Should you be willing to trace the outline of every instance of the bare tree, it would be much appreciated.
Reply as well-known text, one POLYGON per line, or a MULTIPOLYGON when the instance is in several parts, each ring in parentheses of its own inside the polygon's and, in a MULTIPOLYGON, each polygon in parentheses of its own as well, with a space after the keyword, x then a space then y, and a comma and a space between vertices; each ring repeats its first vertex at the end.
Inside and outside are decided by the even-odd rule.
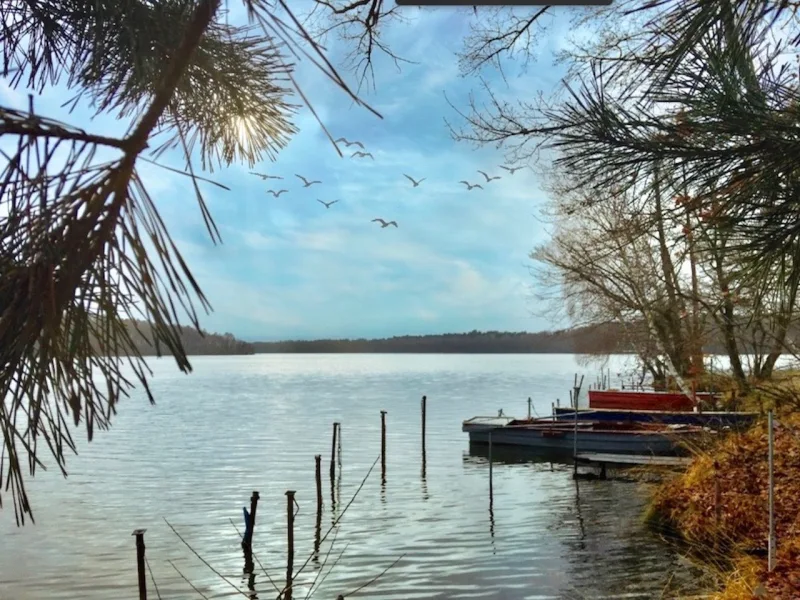
POLYGON ((583 325, 616 322, 628 327, 629 341, 636 348, 640 358, 650 371, 661 378, 667 374, 681 381, 689 372, 689 348, 683 288, 685 284, 676 263, 684 260, 685 254, 674 240, 675 226, 661 206, 661 191, 657 180, 642 181, 636 192, 580 190, 560 185, 561 193, 554 198, 557 223, 551 242, 533 251, 532 258, 545 268, 538 271, 539 283, 548 286, 557 285, 573 323, 583 325), (642 326, 648 335, 642 337, 642 326))

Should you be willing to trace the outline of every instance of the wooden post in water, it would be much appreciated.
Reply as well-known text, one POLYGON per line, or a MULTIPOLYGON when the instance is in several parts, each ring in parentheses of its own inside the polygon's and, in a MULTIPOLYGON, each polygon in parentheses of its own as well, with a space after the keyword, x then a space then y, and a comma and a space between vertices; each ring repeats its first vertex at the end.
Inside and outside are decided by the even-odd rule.
POLYGON ((529 421, 531 420, 532 414, 532 401, 531 397, 528 397, 527 402, 527 416, 529 421))
POLYGON ((492 433, 493 432, 489 431, 488 436, 488 448, 489 470, 489 486, 490 504, 493 500, 493 471, 492 440, 492 433))
MULTIPOLYGON (((426 486, 426 423, 427 403, 427 399, 426 395, 423 395, 421 401, 421 434, 422 440, 421 457, 421 477, 423 486, 426 486)), ((425 493, 426 497, 427 493, 425 493)))
POLYGON ((314 557, 317 562, 318 561, 319 551, 321 540, 321 522, 323 506, 323 499, 321 485, 321 455, 315 455, 315 473, 316 487, 317 507, 315 527, 314 557))
POLYGON ((138 586, 139 592, 139 600, 147 600, 147 592, 145 572, 145 553, 144 534, 147 529, 137 529, 133 531, 132 536, 135 536, 137 563, 138 586))
POLYGON ((294 520, 295 498, 295 491, 290 490, 286 491, 287 501, 287 561, 286 584, 286 589, 283 598, 286 600, 292 600, 292 594, 293 570, 294 548, 294 520))
POLYGON ((321 485, 321 455, 315 455, 315 476, 316 488, 317 508, 317 512, 321 513, 323 505, 323 501, 321 485))
POLYGON ((421 431, 422 451, 424 456, 426 446, 426 409, 427 399, 425 395, 423 395, 421 401, 421 431))
POLYGON ((773 412, 771 409, 768 413, 768 485, 769 525, 768 550, 768 571, 771 572, 775 568, 776 552, 776 542, 774 512, 774 435, 773 412))
POLYGON ((332 438, 332 446, 330 468, 330 475, 332 482, 335 478, 336 470, 336 460, 337 438, 339 423, 334 421, 333 425, 332 438))
POLYGON ((381 461, 382 479, 385 483, 386 469, 386 417, 387 411, 381 409, 381 461))

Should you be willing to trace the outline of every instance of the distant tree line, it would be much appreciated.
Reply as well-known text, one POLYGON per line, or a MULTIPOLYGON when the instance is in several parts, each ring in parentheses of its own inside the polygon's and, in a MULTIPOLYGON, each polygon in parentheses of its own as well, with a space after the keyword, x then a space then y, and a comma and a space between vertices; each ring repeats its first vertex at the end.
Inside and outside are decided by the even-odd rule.
MULTIPOLYGON (((637 339, 647 337, 647 326, 643 323, 607 323, 594 326, 585 326, 553 331, 535 332, 471 331, 467 333, 456 333, 414 336, 410 335, 376 339, 334 339, 294 340, 271 342, 253 342, 254 353, 446 353, 460 354, 481 353, 513 354, 532 353, 576 354, 602 356, 612 354, 637 354, 637 339)), ((714 331, 702 349, 703 354, 725 355, 726 349, 723 331, 714 331)))
MULTIPOLYGON (((243 355, 255 353, 253 344, 238 339, 231 333, 218 334, 196 329, 192 327, 183 327, 180 332, 181 343, 187 355, 243 355)), ((127 321, 126 325, 135 347, 143 356, 170 355, 172 353, 162 345, 159 352, 153 343, 152 327, 149 323, 141 321, 127 321)))
POLYGON ((408 335, 379 339, 330 339, 269 342, 257 342, 253 344, 256 353, 476 353, 571 353, 594 354, 611 347, 614 353, 632 352, 631 348, 620 346, 621 334, 617 325, 584 327, 565 330, 531 333, 527 332, 473 331, 465 333, 413 336, 408 335))

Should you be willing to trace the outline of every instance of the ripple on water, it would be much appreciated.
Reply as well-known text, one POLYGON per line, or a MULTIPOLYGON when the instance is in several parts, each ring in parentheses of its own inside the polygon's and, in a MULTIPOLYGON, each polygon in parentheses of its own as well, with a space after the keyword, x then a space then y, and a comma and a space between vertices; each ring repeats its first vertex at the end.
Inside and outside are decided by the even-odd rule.
MULTIPOLYGON (((163 599, 180 600, 198 597, 183 577, 209 598, 241 597, 248 584, 242 577, 243 557, 236 528, 242 529, 242 511, 254 489, 260 492, 255 541, 256 557, 279 587, 286 577, 286 489, 296 490, 299 509, 295 523, 295 572, 307 562, 295 583, 295 600, 304 598, 313 584, 317 598, 331 598, 355 589, 374 578, 402 554, 404 558, 366 590, 374 598, 536 599, 569 598, 650 598, 661 593, 668 581, 691 590, 694 574, 664 544, 643 529, 639 519, 647 495, 634 484, 616 481, 574 483, 569 467, 496 453, 492 500, 488 494, 488 461, 479 451, 470 452, 460 421, 476 414, 525 412, 529 395, 538 414, 548 413, 552 399, 565 396, 577 368, 571 356, 264 355, 248 357, 201 357, 194 360, 195 372, 187 378, 167 360, 153 361, 156 407, 136 395, 122 404, 113 429, 99 433, 91 444, 80 443, 80 455, 69 459, 70 476, 66 481, 53 472, 40 473, 29 484, 37 525, 16 529, 10 510, 0 511, 0 598, 12 600, 100 599, 135 596, 136 578, 132 529, 146 527, 147 558, 163 599), (320 532, 323 537, 352 496, 380 451, 380 412, 388 410, 386 482, 381 486, 379 464, 345 514, 338 534, 330 533, 313 561, 316 520, 314 454, 322 455, 324 504, 320 532), (331 422, 342 422, 342 461, 333 490, 336 507, 332 506, 329 474, 331 422), (426 454, 421 453, 419 397, 428 394, 426 454), (164 516, 191 547, 184 545, 166 524, 164 516)), ((260 569, 253 584, 260 598, 275 598, 275 589, 260 569)))

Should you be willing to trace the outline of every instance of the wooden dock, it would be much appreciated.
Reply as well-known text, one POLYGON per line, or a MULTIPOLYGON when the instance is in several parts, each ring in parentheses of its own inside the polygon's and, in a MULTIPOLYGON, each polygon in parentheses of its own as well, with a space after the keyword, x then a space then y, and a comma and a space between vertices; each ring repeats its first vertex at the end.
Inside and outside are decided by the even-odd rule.
POLYGON ((607 476, 606 471, 608 465, 617 466, 651 466, 674 467, 686 467, 691 461, 691 457, 644 455, 634 455, 603 453, 579 453, 574 456, 575 464, 575 470, 573 475, 576 479, 582 477, 578 472, 577 467, 579 462, 600 467, 599 479, 606 479, 607 476))
POLYGON ((665 456, 643 455, 635 455, 596 453, 578 453, 576 457, 579 462, 599 464, 658 466, 670 466, 674 467, 687 466, 691 461, 691 457, 665 456))

